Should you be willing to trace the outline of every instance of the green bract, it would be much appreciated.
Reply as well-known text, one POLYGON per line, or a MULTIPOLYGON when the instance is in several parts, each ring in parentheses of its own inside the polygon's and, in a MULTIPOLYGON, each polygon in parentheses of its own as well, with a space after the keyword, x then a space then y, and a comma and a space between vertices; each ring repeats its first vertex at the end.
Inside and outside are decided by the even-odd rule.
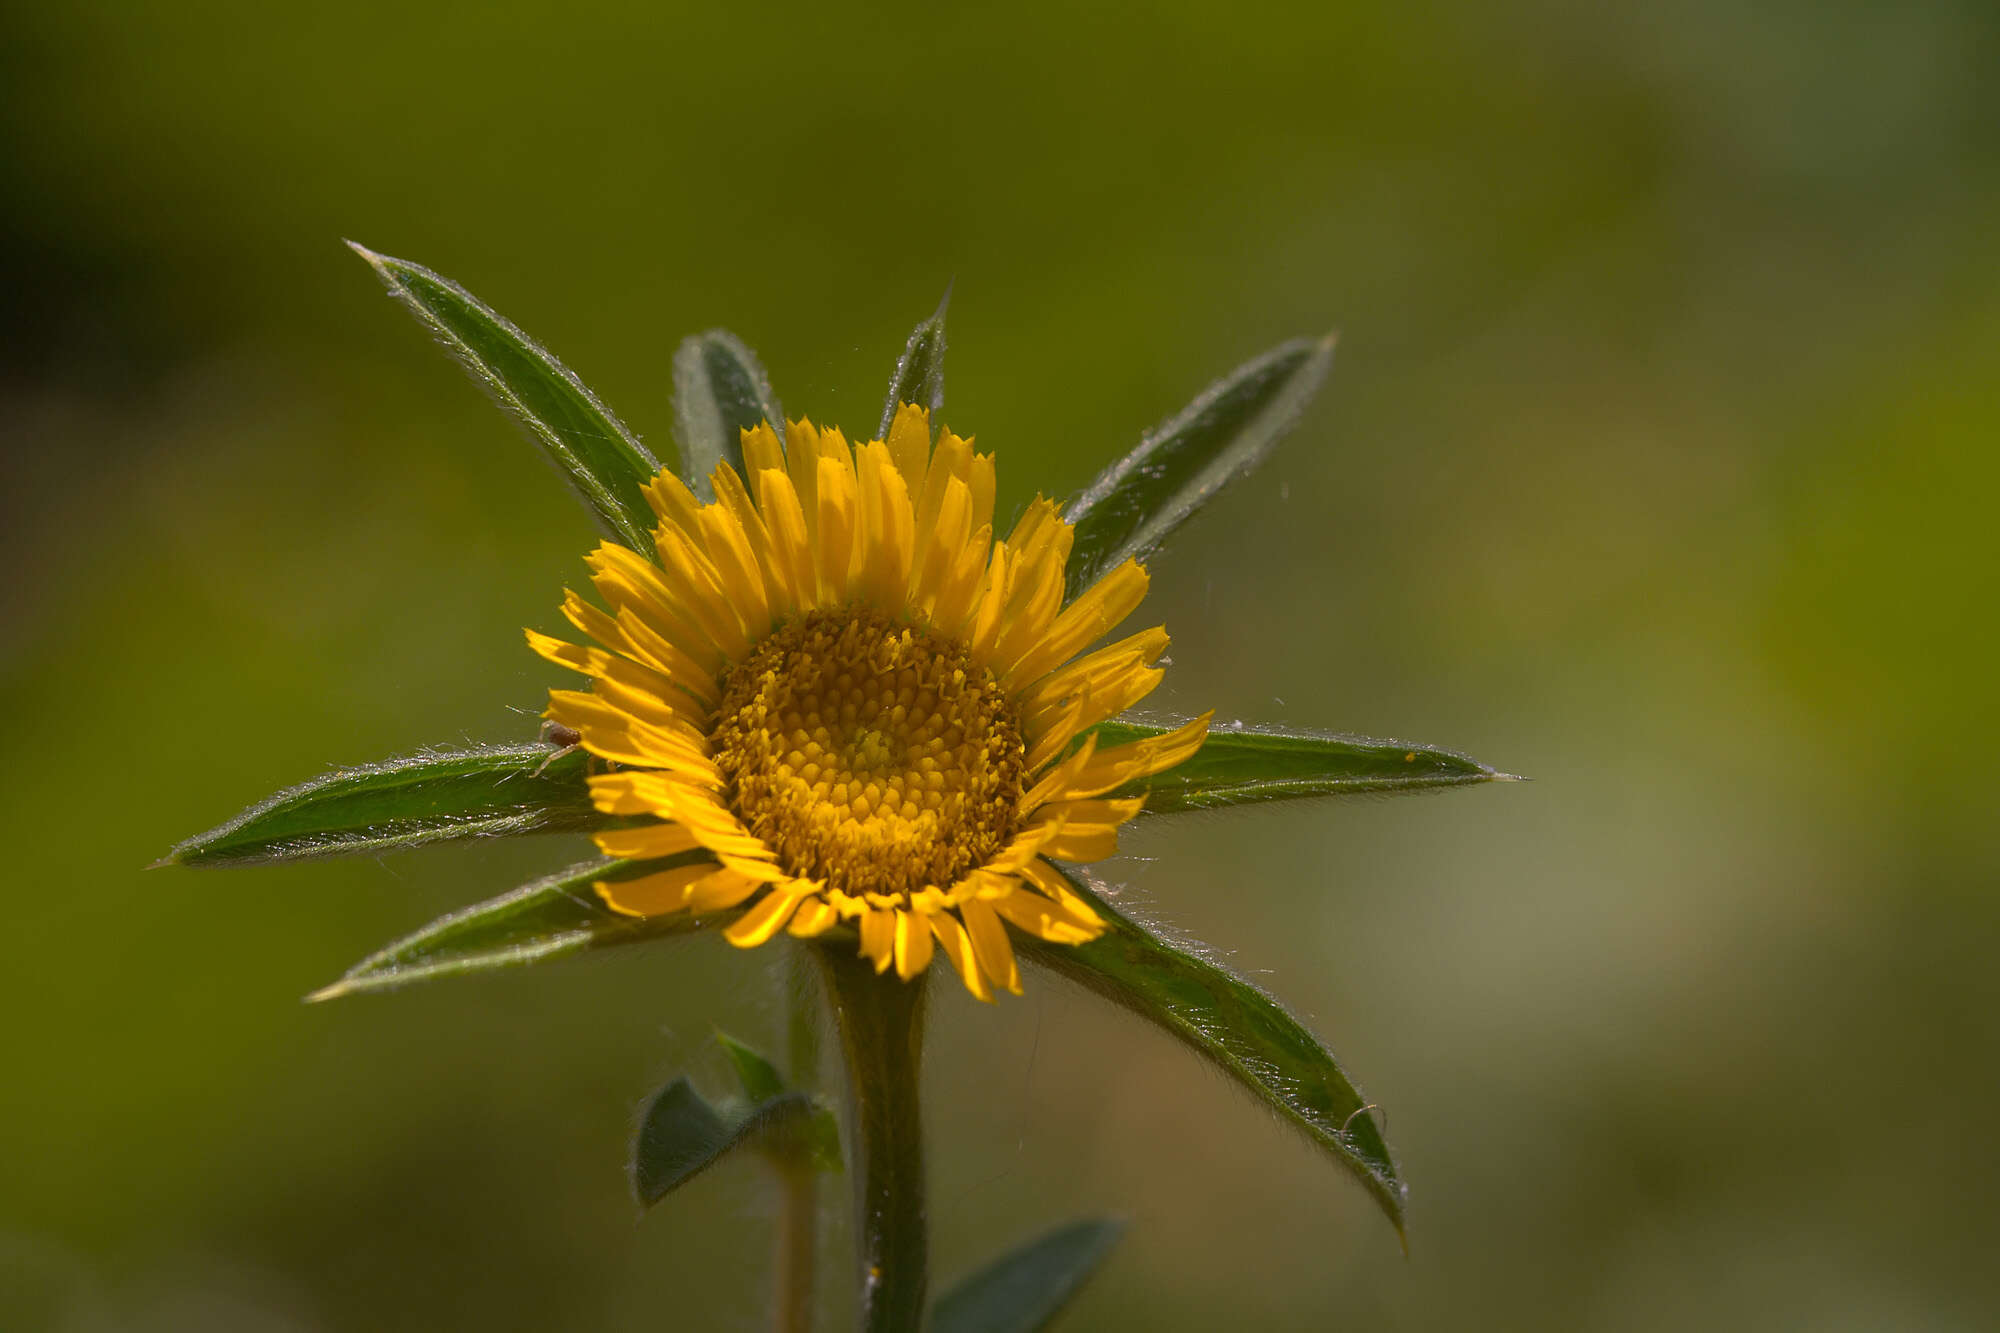
MULTIPOLYGON (((1053 1231, 979 1271, 929 1306, 919 1083, 926 984, 881 977, 855 954, 853 933, 839 928, 796 947, 788 1073, 741 1041, 719 1039, 744 1095, 715 1106, 679 1077, 648 1102, 632 1155, 634 1187, 648 1205, 740 1147, 756 1147, 776 1170, 785 1198, 779 1225, 779 1326, 809 1326, 816 1174, 840 1166, 832 1119, 816 1098, 818 1003, 831 1009, 847 1079, 847 1158, 854 1165, 858 1297, 866 1329, 915 1330, 926 1320, 941 1333, 1038 1329, 1044 1327, 1111 1249, 1120 1225, 1087 1221, 1053 1231)), ((1159 1027, 1290 1123, 1359 1179, 1401 1233, 1405 1188, 1369 1106, 1324 1046, 1271 996, 1192 946, 1112 906, 1094 879, 1063 872, 1108 928, 1081 945, 1054 944, 1008 928, 1022 960, 1075 983, 1159 1027)), ((165 861, 190 866, 244 865, 399 849, 458 839, 603 830, 623 824, 592 805, 586 757, 543 742, 425 753, 334 773, 282 792, 173 849, 165 861)), ((1254 467, 1298 420, 1332 363, 1332 338, 1284 343, 1223 378, 1105 469, 1065 513, 1075 529, 1068 584, 1072 594, 1127 558, 1147 556, 1227 483, 1254 467)), ((463 289, 424 268, 355 247, 389 286, 522 423, 612 538, 648 551, 654 519, 643 490, 660 465, 562 364, 463 289)), ((662 870, 664 862, 594 859, 439 919, 366 959, 310 998, 322 999, 706 931, 736 920, 739 910, 639 919, 611 912, 590 886, 662 870)), ((1317 732, 1218 726, 1185 763, 1110 794, 1145 797, 1150 817, 1286 799, 1435 790, 1507 777, 1456 752, 1394 741, 1317 732)), ((766 420, 783 436, 780 403, 754 353, 726 330, 689 337, 674 356, 676 457, 667 460, 704 499, 716 464, 743 465, 739 433, 766 420)), ((944 398, 945 302, 912 332, 890 382, 882 430, 905 401, 938 411, 944 398)), ((1162 734, 1178 724, 1119 718, 1094 728, 1103 748, 1162 734)))

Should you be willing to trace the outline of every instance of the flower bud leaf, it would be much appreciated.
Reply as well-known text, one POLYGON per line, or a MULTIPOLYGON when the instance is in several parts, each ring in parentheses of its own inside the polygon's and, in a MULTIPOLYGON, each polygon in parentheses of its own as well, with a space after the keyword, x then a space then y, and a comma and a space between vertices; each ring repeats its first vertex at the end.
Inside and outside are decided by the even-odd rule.
POLYGON ((1087 1219, 1057 1227, 1020 1246, 959 1281, 936 1302, 930 1326, 932 1333, 1035 1333, 1046 1328, 1094 1274, 1126 1229, 1119 1219, 1087 1219))
POLYGON ((350 241, 349 246, 373 267, 395 297, 399 298, 501 406, 516 416, 584 502, 605 534, 638 550, 649 550, 654 520, 643 489, 661 465, 573 373, 511 323, 455 283, 419 265, 379 254, 350 241))
MULTIPOLYGON (((1515 778, 1456 752, 1394 740, 1324 732, 1272 728, 1212 727, 1198 752, 1175 768, 1128 783, 1110 795, 1117 797, 1147 796, 1143 814, 1154 815, 1309 797, 1420 792, 1515 778)), ((1116 720, 1095 727, 1098 749, 1161 735, 1179 725, 1116 720)))
POLYGON ((1013 932, 1014 947, 1023 958, 1072 981, 1150 1021, 1194 1051, 1282 1117, 1359 1178, 1402 1236, 1406 1190, 1366 1101, 1320 1042, 1273 998, 1188 945, 1175 942, 1114 908, 1104 897, 1101 886, 1074 867, 1064 867, 1064 876, 1110 927, 1096 939, 1074 945, 1051 944, 1022 932, 1013 932))
POLYGON ((757 1148, 778 1158, 810 1150, 828 1114, 805 1093, 785 1092, 744 1109, 720 1110, 703 1099, 684 1075, 664 1086, 645 1106, 634 1142, 631 1166, 634 1191, 641 1205, 651 1207, 677 1188, 740 1148, 757 1148))
POLYGON ((788 1090, 784 1078, 765 1056, 726 1033, 717 1031, 715 1038, 728 1057, 746 1096, 754 1102, 762 1102, 778 1096, 788 1090))
POLYGON ((569 868, 438 920, 361 961, 335 982, 305 998, 320 1001, 358 993, 391 989, 418 982, 530 964, 598 948, 699 931, 730 924, 740 912, 732 910, 697 918, 687 913, 640 919, 613 913, 591 888, 595 882, 655 873, 670 862, 690 864, 702 858, 695 852, 665 861, 629 862, 602 859, 569 868))
POLYGON ((549 744, 528 744, 437 751, 336 771, 278 793, 213 829, 182 842, 161 863, 200 866, 246 865, 398 850, 447 840, 606 828, 611 821, 593 807, 586 782, 586 757, 581 751, 558 757, 549 744))
POLYGON ((923 407, 931 414, 933 431, 937 426, 936 418, 944 402, 944 359, 947 345, 945 321, 951 293, 949 284, 935 311, 914 328, 892 376, 877 437, 886 440, 898 406, 907 403, 923 407))
POLYGON ((710 477, 718 464, 726 462, 740 474, 743 470, 740 432, 768 420, 782 443, 785 432, 785 417, 762 364, 749 347, 728 330, 716 329, 684 339, 673 358, 674 412, 685 480, 704 502, 714 499, 710 477))
POLYGON ((1074 595, 1129 558, 1146 559, 1176 529, 1229 482, 1253 469, 1295 425, 1328 373, 1335 347, 1332 335, 1316 340, 1298 339, 1277 346, 1209 386, 1175 417, 1146 434, 1132 451, 1105 469, 1070 505, 1064 517, 1076 528, 1067 585, 1074 595))

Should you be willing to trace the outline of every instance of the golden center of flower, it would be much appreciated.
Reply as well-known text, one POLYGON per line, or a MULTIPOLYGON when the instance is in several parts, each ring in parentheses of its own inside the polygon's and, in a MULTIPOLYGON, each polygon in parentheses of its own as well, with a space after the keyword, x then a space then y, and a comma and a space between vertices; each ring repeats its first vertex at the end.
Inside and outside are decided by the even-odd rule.
POLYGON ((1000 688, 962 645, 869 610, 810 613, 773 634, 729 672, 711 740, 737 816, 776 853, 786 871, 852 894, 908 895, 929 887, 949 888, 968 871, 994 858, 1014 831, 1025 771, 1025 751, 1015 719, 1000 688))

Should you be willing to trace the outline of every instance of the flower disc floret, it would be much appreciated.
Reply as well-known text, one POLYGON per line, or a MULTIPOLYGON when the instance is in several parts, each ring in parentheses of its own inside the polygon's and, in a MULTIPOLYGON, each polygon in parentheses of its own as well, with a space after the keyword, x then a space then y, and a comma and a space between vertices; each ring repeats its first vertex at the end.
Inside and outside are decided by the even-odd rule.
POLYGON ((733 807, 750 832, 771 847, 781 868, 880 906, 902 906, 923 888, 947 888, 998 854, 1015 830, 1027 755, 1005 694, 963 646, 875 611, 813 613, 775 632, 729 673, 711 744, 733 807))

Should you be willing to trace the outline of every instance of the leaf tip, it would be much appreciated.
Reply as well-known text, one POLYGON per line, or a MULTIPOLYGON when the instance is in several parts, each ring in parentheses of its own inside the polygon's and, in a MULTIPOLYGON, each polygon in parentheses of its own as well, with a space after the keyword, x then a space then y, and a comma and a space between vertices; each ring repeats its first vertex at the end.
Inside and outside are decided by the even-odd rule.
POLYGON ((369 249, 357 241, 349 238, 343 238, 343 243, 358 256, 375 268, 380 269, 385 262, 386 257, 369 249))
POLYGON ((160 858, 148 863, 143 869, 150 871, 180 864, 178 849, 160 858))
POLYGON ((344 978, 303 996, 301 1002, 307 1004, 316 1004, 342 997, 352 992, 354 988, 350 980, 344 978))

